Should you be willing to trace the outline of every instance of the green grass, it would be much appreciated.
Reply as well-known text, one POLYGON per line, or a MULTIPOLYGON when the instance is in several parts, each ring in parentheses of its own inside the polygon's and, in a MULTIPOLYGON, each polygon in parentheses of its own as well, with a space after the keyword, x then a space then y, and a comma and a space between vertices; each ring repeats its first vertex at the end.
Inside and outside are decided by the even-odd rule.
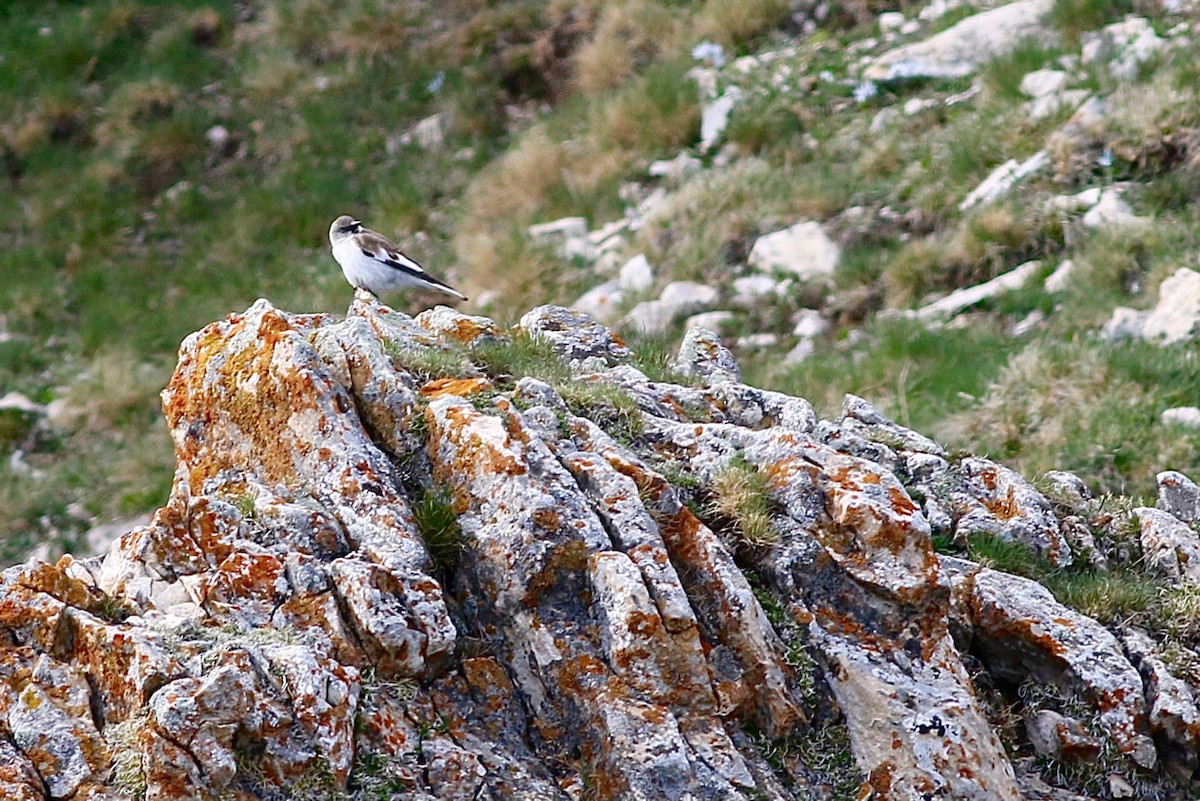
POLYGON ((457 567, 465 541, 458 523, 458 516, 453 507, 452 499, 446 490, 438 488, 426 488, 419 492, 409 493, 414 520, 433 562, 435 575, 446 585, 452 579, 457 567))
POLYGON ((952 336, 929 330, 915 322, 900 320, 877 320, 863 328, 869 339, 865 346, 836 345, 821 348, 798 366, 780 368, 776 359, 748 360, 742 365, 748 382, 807 398, 822 416, 837 416, 845 392, 866 397, 903 425, 928 432, 935 422, 969 406, 974 398, 983 394, 1016 345, 1003 331, 986 324, 961 329, 952 336))

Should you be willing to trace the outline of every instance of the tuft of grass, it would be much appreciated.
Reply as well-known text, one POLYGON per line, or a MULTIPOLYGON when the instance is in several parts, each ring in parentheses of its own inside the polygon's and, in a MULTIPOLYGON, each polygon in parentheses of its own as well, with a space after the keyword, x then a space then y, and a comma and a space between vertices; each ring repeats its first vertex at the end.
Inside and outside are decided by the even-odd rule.
POLYGON ((112 754, 111 781, 116 790, 132 798, 143 798, 147 789, 147 781, 143 761, 143 755, 139 742, 140 733, 151 725, 149 708, 144 708, 123 722, 104 726, 103 736, 112 754))
POLYGON ((675 50, 681 27, 678 15, 662 4, 645 0, 629 0, 625 2, 604 4, 592 35, 574 55, 574 81, 581 94, 595 96, 622 86, 636 73, 658 60, 662 54, 675 50))
POLYGON ((773 30, 780 28, 787 21, 791 8, 787 0, 706 0, 699 12, 695 27, 696 34, 701 38, 706 38, 726 45, 744 49, 749 47, 760 37, 773 30))
POLYGON ((1110 625, 1123 624, 1132 619, 1145 619, 1147 615, 1158 616, 1157 609, 1166 586, 1162 579, 1140 570, 1127 568, 1105 573, 1092 571, 1068 572, 1054 577, 1046 584, 1059 602, 1101 622, 1110 625))
POLYGON ((778 541, 778 533, 771 521, 772 509, 765 477, 746 461, 738 459, 733 461, 712 480, 710 506, 711 514, 732 520, 736 525, 743 541, 752 546, 766 546, 778 541))
POLYGON ((1200 375, 1200 360, 1178 348, 1164 348, 1152 343, 1128 343, 1099 347, 1076 340, 1068 343, 1034 342, 1013 355, 981 398, 936 428, 938 439, 973 452, 991 453, 1024 474, 1037 475, 1052 469, 1068 470, 1087 477, 1096 491, 1154 496, 1153 475, 1167 468, 1193 472, 1200 464, 1200 438, 1180 434, 1160 424, 1161 409, 1189 403, 1200 375))
POLYGON ((435 573, 445 586, 453 579, 465 542, 453 504, 453 500, 449 492, 443 488, 433 487, 410 494, 410 502, 415 523, 433 562, 435 573))
POLYGON ((1063 35, 1068 46, 1075 48, 1079 46, 1083 34, 1097 29, 1110 22, 1118 20, 1128 14, 1134 13, 1135 7, 1133 0, 1057 0, 1045 20, 1048 25, 1059 30, 1063 35))
POLYGON ((977 535, 970 538, 967 544, 967 552, 968 558, 992 569, 1040 581, 1044 581, 1058 569, 1025 544, 1005 539, 992 535, 977 535))

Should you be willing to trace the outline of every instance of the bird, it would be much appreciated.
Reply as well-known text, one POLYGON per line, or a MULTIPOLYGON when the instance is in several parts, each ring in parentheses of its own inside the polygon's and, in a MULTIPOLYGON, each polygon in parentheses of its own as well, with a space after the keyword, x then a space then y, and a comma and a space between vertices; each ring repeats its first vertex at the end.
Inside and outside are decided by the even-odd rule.
POLYGON ((407 288, 414 288, 435 291, 466 302, 467 297, 444 282, 426 272, 419 264, 402 253, 399 247, 380 233, 364 227, 360 221, 348 215, 340 215, 332 223, 329 232, 332 254, 340 266, 346 279, 353 287, 364 289, 377 297, 381 294, 407 288))

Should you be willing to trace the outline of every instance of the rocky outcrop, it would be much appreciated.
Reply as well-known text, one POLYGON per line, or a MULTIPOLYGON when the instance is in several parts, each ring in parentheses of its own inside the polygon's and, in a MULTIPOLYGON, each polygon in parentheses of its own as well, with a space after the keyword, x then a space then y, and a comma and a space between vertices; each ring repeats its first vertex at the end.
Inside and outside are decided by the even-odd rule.
POLYGON ((0 575, 0 797, 19 799, 275 798, 281 789, 302 797, 704 799, 831 798, 834 785, 873 799, 1023 799, 1023 785, 975 684, 981 668, 1000 682, 1031 676, 1077 694, 1095 711, 1096 729, 1084 734, 1053 715, 1030 716, 1031 738, 1044 753, 1112 747, 1129 765, 1154 770, 1161 753, 1178 774, 1195 768, 1197 732, 1189 685, 1171 672, 1144 636, 1126 647, 1096 621, 1060 605, 1037 583, 935 553, 932 534, 987 534, 1024 544, 1061 568, 1072 561, 1057 508, 1017 474, 985 459, 951 459, 938 444, 887 419, 863 399, 849 396, 840 421, 819 421, 807 401, 741 384, 737 363, 714 335, 694 328, 673 366, 676 383, 651 380, 618 337, 578 312, 546 306, 527 313, 513 331, 442 307, 411 319, 362 296, 344 318, 284 313, 264 301, 188 337, 162 403, 179 459, 171 498, 150 523, 122 535, 103 558, 19 565, 0 575), (833 777, 820 737, 835 726, 846 732, 854 766, 833 777), (766 531, 750 539, 732 509, 751 500, 766 511, 766 531), (751 476, 755 495, 730 498, 730 475, 751 476))

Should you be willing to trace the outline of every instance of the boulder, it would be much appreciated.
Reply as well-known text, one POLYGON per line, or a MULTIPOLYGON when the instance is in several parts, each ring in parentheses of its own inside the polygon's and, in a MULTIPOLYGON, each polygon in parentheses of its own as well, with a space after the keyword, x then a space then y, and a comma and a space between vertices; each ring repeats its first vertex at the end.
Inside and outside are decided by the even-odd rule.
POLYGON ((878 81, 895 81, 909 79, 961 78, 973 74, 984 62, 1011 52, 1024 40, 1046 36, 1040 20, 1053 6, 1052 0, 1019 0, 968 17, 926 40, 902 46, 886 52, 863 69, 863 78, 878 81))
POLYGON ((764 271, 774 270, 791 274, 802 280, 830 279, 839 261, 840 251, 836 244, 816 221, 802 221, 787 228, 757 237, 752 248, 748 262, 752 268, 764 271))
POLYGON ((1197 323, 1200 319, 1200 274, 1186 267, 1182 267, 1160 284, 1158 305, 1144 313, 1118 306, 1102 331, 1108 339, 1132 338, 1150 340, 1166 346, 1193 338, 1197 323))

